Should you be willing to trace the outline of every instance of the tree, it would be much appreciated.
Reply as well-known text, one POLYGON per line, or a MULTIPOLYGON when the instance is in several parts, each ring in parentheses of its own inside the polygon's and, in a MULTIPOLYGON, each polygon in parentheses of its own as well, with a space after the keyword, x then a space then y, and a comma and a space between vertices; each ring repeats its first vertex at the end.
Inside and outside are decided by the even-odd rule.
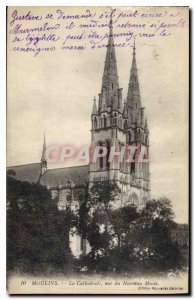
POLYGON ((95 183, 89 192, 86 200, 84 204, 80 207, 77 229, 79 233, 87 239, 90 245, 91 250, 87 257, 83 257, 81 262, 88 264, 88 267, 94 269, 94 268, 99 269, 106 271, 109 266, 108 259, 109 254, 109 250, 113 247, 113 234, 111 230, 111 225, 109 217, 111 208, 116 201, 120 201, 120 190, 116 184, 109 181, 104 181, 95 183))
POLYGON ((129 245, 125 248, 127 237, 131 229, 131 224, 140 216, 135 206, 126 206, 122 207, 122 194, 118 186, 113 182, 104 181, 95 183, 90 192, 86 201, 80 209, 79 216, 80 220, 78 228, 80 234, 86 237, 90 244, 91 250, 89 254, 82 256, 81 263, 83 265, 87 265, 89 270, 96 270, 96 272, 103 272, 117 270, 118 272, 124 270, 129 270, 129 257, 131 249, 129 245))
POLYGON ((147 202, 146 207, 142 211, 140 217, 136 221, 133 228, 131 233, 131 237, 129 237, 129 241, 134 244, 133 253, 135 264, 141 271, 161 272, 167 271, 171 269, 176 269, 180 267, 180 262, 181 258, 179 248, 172 242, 170 234, 170 230, 173 224, 173 220, 174 214, 172 210, 171 201, 164 197, 157 200, 152 200, 147 202))
POLYGON ((133 206, 121 206, 116 208, 115 203, 120 200, 120 195, 113 197, 113 193, 112 186, 100 183, 97 188, 95 185, 91 195, 91 201, 85 203, 83 208, 85 221, 82 227, 91 246, 91 250, 89 254, 82 257, 81 263, 88 266, 89 270, 95 270, 98 272, 112 271, 134 273, 145 273, 166 272, 171 269, 177 269, 180 267, 181 255, 177 246, 171 241, 170 231, 174 223, 173 218, 174 216, 170 200, 164 198, 148 201, 146 205, 142 210, 138 210, 133 206))
POLYGON ((131 225, 139 216, 139 214, 136 207, 133 205, 129 205, 127 206, 121 207, 117 209, 113 210, 110 211, 109 218, 111 224, 113 229, 113 235, 117 237, 118 247, 118 252, 120 252, 121 246, 121 242, 125 243, 126 238, 128 235, 131 229, 131 225))
POLYGON ((54 271, 67 271, 73 269, 74 259, 69 248, 69 231, 74 221, 74 217, 70 211, 59 211, 55 202, 51 198, 50 192, 44 187, 37 183, 21 182, 12 177, 8 176, 7 179, 7 266, 8 270, 20 269, 18 271, 32 273, 45 272, 50 269, 54 271))

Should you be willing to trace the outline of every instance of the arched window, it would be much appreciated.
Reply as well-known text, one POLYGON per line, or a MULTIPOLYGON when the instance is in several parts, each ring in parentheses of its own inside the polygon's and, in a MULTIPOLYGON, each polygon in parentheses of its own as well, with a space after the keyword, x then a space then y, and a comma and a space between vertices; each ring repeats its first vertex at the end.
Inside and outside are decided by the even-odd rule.
POLYGON ((114 113, 114 125, 117 125, 117 115, 118 114, 114 113))
MULTIPOLYGON (((123 172, 124 170, 124 156, 123 159, 121 162, 120 159, 121 159, 119 155, 119 170, 123 172)), ((119 147, 120 150, 120 154, 122 150, 122 146, 123 147, 125 146, 122 144, 120 144, 120 149, 119 147)))
POLYGON ((103 117, 103 127, 106 128, 107 124, 107 120, 105 114, 103 117))
POLYGON ((122 118, 120 114, 119 121, 119 127, 123 128, 122 127, 122 118))
POLYGON ((148 136, 146 134, 145 141, 146 145, 148 142, 148 136))
POLYGON ((126 130, 128 126, 127 121, 126 119, 124 122, 124 130, 126 130))
POLYGON ((135 162, 131 162, 131 168, 130 172, 133 173, 135 173, 135 162))
MULTIPOLYGON (((103 157, 99 157, 99 168, 102 169, 103 169, 103 157)), ((103 152, 103 150, 101 149, 99 149, 99 154, 102 154, 103 152)), ((99 142, 99 146, 103 146, 103 143, 101 142, 99 142)))
POLYGON ((131 132, 129 130, 128 137, 128 141, 131 142, 131 132))
POLYGON ((106 159, 106 168, 109 169, 110 165, 109 159, 110 151, 110 143, 108 140, 106 143, 107 150, 106 159))
POLYGON ((97 127, 97 118, 95 116, 94 121, 94 129, 98 128, 97 127))
POLYGON ((69 211, 70 209, 71 204, 72 200, 71 202, 72 199, 70 191, 67 191, 63 189, 62 188, 59 192, 59 201, 58 205, 60 210, 65 210, 69 211))

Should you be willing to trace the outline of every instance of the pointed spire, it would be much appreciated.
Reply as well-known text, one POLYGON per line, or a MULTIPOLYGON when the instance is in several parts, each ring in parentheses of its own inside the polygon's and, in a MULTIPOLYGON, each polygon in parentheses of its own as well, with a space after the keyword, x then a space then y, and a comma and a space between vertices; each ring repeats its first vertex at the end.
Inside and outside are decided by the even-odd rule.
POLYGON ((149 133, 148 125, 147 118, 145 120, 145 132, 148 133, 149 133))
POLYGON ((136 52, 135 39, 134 40, 133 52, 133 56, 134 54, 136 57, 136 52))
POLYGON ((47 168, 47 164, 46 153, 46 144, 45 133, 44 131, 44 136, 43 147, 41 161, 41 175, 42 175, 46 172, 47 168))
POLYGON ((141 106, 140 95, 139 85, 137 68, 136 59, 136 50, 135 41, 134 39, 133 52, 133 56, 131 69, 130 73, 130 77, 128 91, 127 100, 128 98, 128 105, 132 107, 133 108, 138 108, 138 110, 141 106))
POLYGON ((41 162, 46 161, 45 153, 46 151, 46 144, 45 133, 44 131, 44 135, 43 148, 42 153, 41 162))
POLYGON ((110 29, 109 33, 108 44, 106 53, 106 57, 102 82, 102 86, 101 95, 105 89, 106 101, 107 106, 112 106, 112 102, 115 101, 118 103, 118 92, 119 86, 118 75, 116 58, 115 51, 113 33, 113 28, 112 24, 113 24, 112 18, 112 14, 111 12, 110 25, 110 29))
POLYGON ((94 96, 94 101, 93 106, 92 115, 97 115, 98 114, 96 102, 96 98, 94 96))

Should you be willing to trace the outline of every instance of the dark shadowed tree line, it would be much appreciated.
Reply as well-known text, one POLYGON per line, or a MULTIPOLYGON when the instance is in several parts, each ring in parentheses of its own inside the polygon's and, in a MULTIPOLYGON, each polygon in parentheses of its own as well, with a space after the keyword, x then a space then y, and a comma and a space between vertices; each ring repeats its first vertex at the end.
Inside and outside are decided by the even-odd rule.
POLYGON ((7 271, 16 271, 36 274, 52 272, 63 273, 77 272, 85 267, 90 272, 110 272, 134 274, 166 272, 170 270, 177 270, 183 268, 180 248, 172 242, 170 231, 174 224, 173 220, 174 216, 169 199, 163 198, 147 202, 146 207, 139 211, 134 205, 122 206, 123 197, 118 187, 113 183, 106 182, 98 183, 90 190, 81 206, 77 215, 73 214, 70 210, 59 211, 56 202, 52 199, 49 191, 39 184, 18 181, 12 176, 7 176, 7 271), (76 228, 78 234, 88 241, 90 246, 90 252, 77 259, 72 255, 69 245, 69 233, 72 228, 76 228))
POLYGON ((8 176, 7 181, 7 271, 20 271, 29 273, 40 274, 40 272, 51 272, 56 270, 66 272, 73 270, 75 264, 75 260, 69 248, 69 231, 74 221, 74 217, 70 211, 59 211, 56 204, 51 198, 50 192, 44 187, 39 184, 24 182, 19 181, 13 178, 8 176))
POLYGON ((134 274, 143 272, 150 273, 166 272, 170 270, 177 270, 181 268, 181 255, 179 247, 172 242, 171 235, 171 229, 174 224, 173 219, 174 215, 172 209, 170 201, 165 198, 148 201, 145 208, 140 211, 133 205, 121 206, 120 203, 122 196, 119 189, 114 184, 102 182, 92 188, 90 196, 80 209, 78 216, 80 220, 86 220, 78 222, 78 232, 88 240, 92 249, 87 255, 83 255, 80 261, 81 265, 87 266, 89 271, 103 272, 132 273, 134 274), (119 208, 114 208, 117 203, 119 208))

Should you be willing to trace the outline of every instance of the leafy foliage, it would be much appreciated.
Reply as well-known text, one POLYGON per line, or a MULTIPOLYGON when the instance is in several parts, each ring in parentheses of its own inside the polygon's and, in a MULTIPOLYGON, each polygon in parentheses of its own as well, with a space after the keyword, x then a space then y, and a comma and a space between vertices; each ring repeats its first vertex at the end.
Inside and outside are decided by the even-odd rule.
POLYGON ((49 270, 68 272, 73 268, 74 259, 69 248, 69 231, 74 218, 70 211, 59 211, 55 202, 51 198, 50 192, 44 187, 39 184, 25 182, 21 182, 13 178, 8 176, 7 181, 7 259, 7 266, 8 270, 18 270, 24 272, 37 273, 49 270))
POLYGON ((180 249, 171 241, 170 231, 173 225, 173 219, 174 215, 172 209, 170 201, 164 197, 157 200, 152 200, 147 202, 146 207, 139 211, 133 205, 115 207, 114 204, 118 202, 120 204, 121 194, 119 188, 106 182, 95 184, 91 191, 90 198, 81 209, 82 213, 79 214, 79 218, 85 219, 85 222, 79 223, 78 230, 86 237, 90 244, 92 250, 86 255, 81 257, 81 266, 87 265, 89 271, 104 272, 111 272, 109 271, 141 273, 144 272, 150 273, 167 271, 171 269, 177 269, 181 267, 181 256, 180 249))
POLYGON ((181 255, 178 247, 173 243, 171 238, 170 231, 173 225, 173 213, 170 201, 165 198, 161 198, 157 200, 152 200, 147 203, 145 208, 142 211, 140 217, 134 225, 131 236, 133 236, 134 247, 133 250, 133 254, 138 265, 140 263, 143 270, 149 270, 153 272, 158 271, 166 271, 170 269, 175 269, 180 267, 181 255))
POLYGON ((88 271, 95 272, 110 272, 140 274, 146 273, 165 272, 171 270, 180 269, 182 260, 179 247, 173 243, 170 235, 171 229, 174 225, 173 218, 174 216, 170 201, 165 198, 148 201, 143 209, 138 211, 134 205, 122 206, 122 194, 116 184, 108 182, 96 183, 86 194, 85 200, 80 207, 78 215, 73 214, 69 208, 65 211, 59 211, 55 201, 51 199, 50 192, 44 187, 39 184, 18 181, 11 174, 7 180, 7 266, 9 271, 17 271, 37 274, 48 272, 59 272, 68 273, 76 270, 78 263, 80 267, 87 266, 88 271), (75 227, 79 235, 88 240, 90 247, 90 253, 82 255, 78 262, 73 256, 69 247, 69 232, 75 227))

